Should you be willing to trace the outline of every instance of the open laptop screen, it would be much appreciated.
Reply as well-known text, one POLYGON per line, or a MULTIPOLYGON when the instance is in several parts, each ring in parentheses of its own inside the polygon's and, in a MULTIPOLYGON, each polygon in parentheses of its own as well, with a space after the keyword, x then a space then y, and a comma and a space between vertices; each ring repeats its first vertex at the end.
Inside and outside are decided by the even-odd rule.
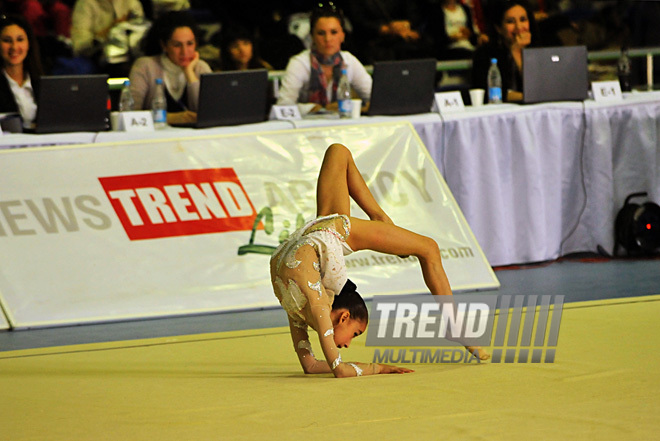
POLYGON ((60 76, 41 76, 39 93, 37 99, 37 111, 35 132, 40 133, 71 132, 82 131, 100 131, 107 130, 109 126, 108 93, 107 75, 64 75, 60 76))
POLYGON ((257 69, 255 70, 222 72, 202 74, 201 78, 199 104, 196 127, 208 127, 254 123, 265 121, 267 117, 268 103, 268 75, 266 69, 257 69))
POLYGON ((556 101, 586 100, 589 88, 587 50, 585 46, 564 46, 562 47, 528 48, 523 49, 523 103, 532 103, 556 101))
POLYGON ((375 62, 373 70, 373 84, 368 115, 397 115, 427 113, 431 110, 435 89, 436 59, 418 59, 410 60, 375 62))

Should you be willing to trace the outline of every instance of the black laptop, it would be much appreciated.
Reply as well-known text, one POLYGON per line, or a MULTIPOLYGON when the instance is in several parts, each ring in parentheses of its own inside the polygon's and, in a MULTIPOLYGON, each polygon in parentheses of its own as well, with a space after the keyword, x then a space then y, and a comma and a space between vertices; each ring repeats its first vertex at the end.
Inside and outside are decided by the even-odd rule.
POLYGON ((410 60, 375 62, 373 66, 373 82, 368 115, 397 115, 427 113, 431 111, 435 89, 436 59, 417 59, 410 60))
POLYGON ((37 99, 37 112, 34 132, 41 133, 73 132, 88 131, 96 132, 107 130, 109 126, 109 115, 108 104, 109 94, 107 81, 108 75, 64 75, 60 76, 41 76, 39 93, 37 99))
POLYGON ((268 89, 268 74, 266 69, 257 69, 255 70, 219 72, 202 74, 200 78, 200 92, 196 123, 190 124, 176 124, 180 127, 191 127, 200 128, 255 123, 265 121, 267 117, 268 89))
POLYGON ((523 49, 523 103, 535 103, 557 101, 581 101, 587 99, 589 87, 587 50, 586 46, 564 46, 560 47, 528 48, 523 49))

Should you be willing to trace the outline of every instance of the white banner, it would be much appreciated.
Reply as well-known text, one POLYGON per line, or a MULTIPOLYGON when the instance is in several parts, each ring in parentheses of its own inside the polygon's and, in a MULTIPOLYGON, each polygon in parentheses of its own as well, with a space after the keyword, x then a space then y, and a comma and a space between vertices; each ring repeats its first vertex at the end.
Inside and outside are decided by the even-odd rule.
POLYGON ((4 312, 1 308, 0 310, 0 330, 5 330, 9 329, 9 325, 5 317, 4 312))
MULTIPOLYGON (((498 287, 498 282, 444 182, 413 128, 407 123, 332 127, 241 135, 202 137, 175 140, 0 151, 0 296, 12 327, 25 327, 175 315, 278 305, 269 284, 269 254, 284 236, 315 214, 315 183, 325 149, 335 141, 349 146, 373 193, 396 224, 437 239, 443 254, 445 267, 454 290, 498 287)), ((350 276, 363 295, 427 292, 417 260, 360 251, 346 258, 350 276)), ((355 204, 351 215, 365 217, 355 204)))

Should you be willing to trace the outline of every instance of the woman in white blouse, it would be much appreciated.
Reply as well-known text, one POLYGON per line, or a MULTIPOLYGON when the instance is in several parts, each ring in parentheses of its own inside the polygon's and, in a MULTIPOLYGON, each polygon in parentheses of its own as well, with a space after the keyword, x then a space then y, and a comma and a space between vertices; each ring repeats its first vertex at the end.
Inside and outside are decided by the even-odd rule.
POLYGON ((27 22, 20 16, 1 16, 0 24, 0 113, 8 113, 15 112, 20 113, 24 128, 32 128, 35 119, 37 110, 36 99, 39 81, 42 71, 39 54, 38 47, 31 28, 27 22))
POLYGON ((278 98, 277 105, 289 105, 299 103, 315 103, 312 112, 322 110, 337 110, 337 100, 336 93, 342 68, 346 68, 350 84, 359 97, 366 103, 370 98, 372 83, 372 79, 360 61, 349 52, 340 50, 345 38, 343 13, 331 3, 313 9, 310 18, 310 27, 312 35, 312 50, 305 50, 290 59, 283 78, 278 98))
POLYGON ((156 79, 161 78, 164 84, 167 103, 167 124, 191 123, 196 121, 199 98, 200 76, 204 73, 210 73, 211 69, 205 61, 201 60, 197 51, 198 32, 195 22, 186 12, 177 11, 168 13, 160 17, 150 30, 146 38, 145 52, 148 56, 139 58, 134 64, 129 75, 136 110, 150 109, 156 89, 156 79))

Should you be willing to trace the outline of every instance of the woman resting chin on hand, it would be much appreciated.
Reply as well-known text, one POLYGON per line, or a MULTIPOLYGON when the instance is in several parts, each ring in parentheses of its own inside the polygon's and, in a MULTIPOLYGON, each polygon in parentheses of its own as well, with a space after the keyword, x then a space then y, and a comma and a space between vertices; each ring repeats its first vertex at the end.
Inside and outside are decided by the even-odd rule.
POLYGON ((491 28, 492 29, 488 44, 480 47, 474 52, 472 71, 472 82, 474 87, 487 89, 487 73, 490 66, 490 60, 495 57, 501 74, 505 101, 513 102, 522 100, 522 74, 523 70, 522 57, 523 48, 535 46, 539 38, 537 26, 529 5, 526 0, 510 0, 506 2, 495 2, 490 6, 491 28))
POLYGON ((155 93, 156 79, 161 78, 164 82, 167 105, 167 122, 172 125, 196 122, 199 97, 200 76, 205 73, 210 73, 211 69, 207 63, 199 58, 199 54, 196 49, 198 30, 194 20, 185 11, 174 11, 159 17, 147 34, 145 52, 149 55, 139 58, 134 64, 130 74, 131 91, 135 101, 136 110, 150 109, 155 93))

